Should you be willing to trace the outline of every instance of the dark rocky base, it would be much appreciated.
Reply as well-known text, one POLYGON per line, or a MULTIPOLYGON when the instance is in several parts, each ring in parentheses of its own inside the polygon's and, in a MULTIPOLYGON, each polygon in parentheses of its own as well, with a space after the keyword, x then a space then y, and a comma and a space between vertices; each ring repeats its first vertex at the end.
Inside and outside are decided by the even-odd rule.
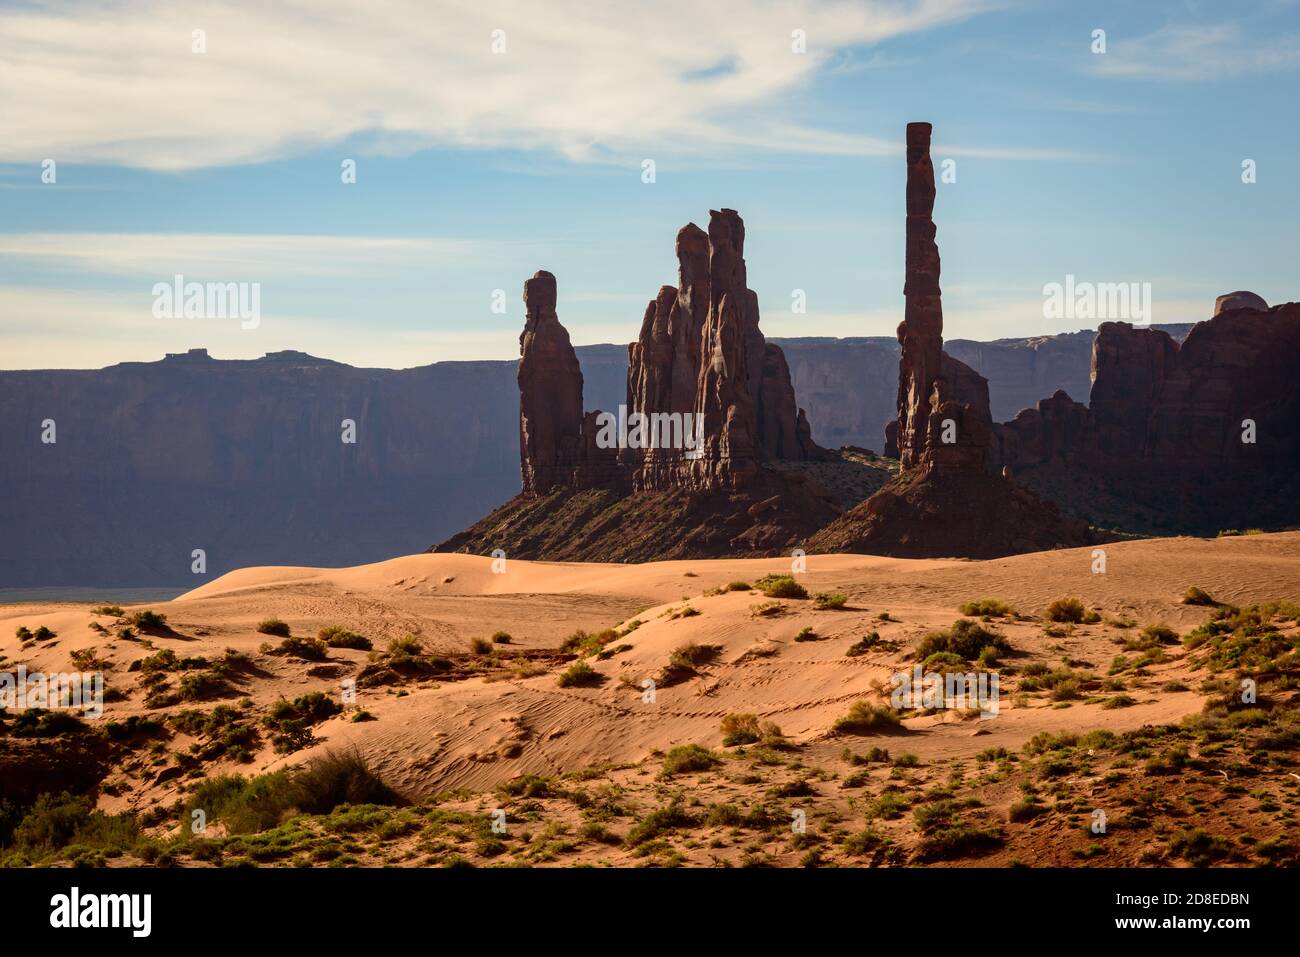
POLYGON ((809 552, 847 552, 918 558, 937 557, 990 558, 1067 547, 1087 546, 1099 540, 1084 521, 1063 517, 1056 507, 1003 477, 981 472, 931 469, 914 471, 898 478, 810 538, 805 546, 809 552))
POLYGON ((831 494, 798 471, 782 472, 766 469, 743 490, 680 490, 629 492, 607 488, 575 490, 559 488, 539 497, 517 496, 465 531, 430 549, 437 552, 459 552, 487 555, 499 547, 511 558, 554 561, 637 562, 698 558, 763 557, 787 553, 841 513, 831 494))

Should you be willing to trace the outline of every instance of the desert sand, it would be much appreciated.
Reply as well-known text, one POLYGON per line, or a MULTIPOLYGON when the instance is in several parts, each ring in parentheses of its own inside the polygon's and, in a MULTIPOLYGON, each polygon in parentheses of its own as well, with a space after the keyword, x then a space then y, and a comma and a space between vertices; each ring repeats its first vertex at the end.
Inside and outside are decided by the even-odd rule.
MULTIPOLYGON (((367 636, 381 653, 390 640, 414 634, 428 653, 456 659, 454 681, 435 676, 357 688, 355 705, 313 727, 315 743, 287 756, 264 744, 249 762, 211 761, 202 774, 251 774, 300 763, 328 750, 354 749, 391 785, 414 802, 436 801, 451 792, 484 807, 495 807, 492 790, 524 775, 551 777, 584 772, 657 801, 656 764, 674 746, 696 744, 723 754, 722 718, 742 712, 776 724, 797 754, 792 778, 821 780, 835 821, 853 813, 855 792, 845 791, 843 753, 876 745, 917 758, 914 786, 940 781, 991 748, 1017 752, 1035 735, 1173 724, 1202 710, 1206 699, 1185 648, 1171 645, 1161 661, 1126 679, 1127 707, 1104 707, 1109 695, 1093 690, 1067 701, 1017 693, 1017 675, 1033 662, 1103 676, 1124 642, 1148 623, 1164 622, 1182 635, 1209 619, 1212 609, 1180 603, 1193 584, 1233 606, 1300 599, 1300 532, 1214 539, 1173 538, 1104 545, 1106 572, 1097 575, 1093 548, 1071 549, 987 561, 905 560, 855 555, 811 555, 797 581, 810 592, 841 592, 848 600, 843 610, 817 610, 811 600, 787 599, 773 617, 757 613, 767 599, 756 591, 720 591, 721 585, 792 572, 791 559, 681 561, 634 565, 568 564, 508 560, 499 574, 488 557, 423 553, 350 569, 270 567, 238 570, 152 609, 166 615, 171 631, 125 640, 94 631, 88 605, 0 605, 0 650, 7 670, 22 662, 31 671, 76 671, 72 654, 91 649, 107 664, 106 683, 125 695, 106 706, 107 719, 214 707, 217 700, 146 709, 130 663, 164 647, 183 657, 219 658, 227 648, 250 655, 256 666, 219 699, 260 713, 279 700, 318 690, 338 700, 343 682, 359 677, 372 655, 364 650, 330 649, 325 663, 266 653, 279 639, 255 630, 262 619, 281 618, 300 637, 337 624, 367 636), (1020 612, 991 622, 1013 648, 996 718, 946 711, 910 716, 893 735, 843 735, 831 729, 856 700, 881 701, 892 674, 913 667, 912 649, 926 633, 953 625, 963 601, 996 596, 1020 612), (599 673, 598 686, 560 687, 556 676, 573 662, 553 651, 576 629, 596 632, 611 627, 621 633, 588 663, 599 673), (686 680, 665 687, 659 677, 675 649, 688 644, 715 646, 716 655, 686 680), (1061 596, 1075 596, 1102 616, 1099 622, 1055 627, 1041 617, 1045 605, 1061 596), (502 631, 512 638, 495 652, 536 657, 503 658, 470 651, 470 642, 502 631), (21 647, 15 628, 51 628, 58 637, 21 647), (849 646, 873 632, 882 639, 862 655, 846 656, 849 646), (642 681, 656 680, 654 702, 644 701, 642 681), (793 640, 807 626, 816 640, 793 640), (359 709, 375 720, 353 721, 359 709)), ((166 773, 167 751, 122 764, 99 805, 106 810, 145 810, 173 802, 196 778, 166 773)), ((755 781, 707 772, 690 788, 719 800, 755 791, 755 781)), ((193 741, 178 733, 166 750, 181 752, 193 741)), ((597 846, 592 854, 617 864, 620 853, 597 846)))

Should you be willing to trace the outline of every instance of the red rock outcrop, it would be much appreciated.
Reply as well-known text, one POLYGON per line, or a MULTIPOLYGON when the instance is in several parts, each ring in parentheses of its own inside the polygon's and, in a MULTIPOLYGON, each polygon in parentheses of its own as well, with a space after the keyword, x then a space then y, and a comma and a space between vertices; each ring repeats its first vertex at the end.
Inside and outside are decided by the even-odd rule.
POLYGON ((557 486, 574 485, 576 472, 583 459, 582 373, 566 329, 560 324, 556 312, 556 279, 550 272, 539 271, 523 285, 527 320, 520 336, 520 360, 517 377, 520 390, 520 453, 523 490, 525 494, 542 494, 557 486))
POLYGON ((986 380, 963 363, 944 354, 942 347, 942 310, 939 286, 939 258, 932 215, 935 192, 928 123, 907 125, 907 230, 905 316, 897 334, 901 345, 898 424, 888 438, 897 444, 901 475, 812 537, 807 544, 809 550, 862 552, 916 557, 949 556, 983 558, 1092 542, 1087 523, 1063 519, 1056 508, 988 467, 993 435, 986 380))
POLYGON ((582 412, 582 376, 567 334, 555 316, 555 277, 541 272, 526 284, 527 323, 521 341, 521 456, 524 481, 521 494, 437 550, 486 551, 500 546, 515 557, 611 560, 768 553, 797 544, 840 512, 834 495, 801 472, 766 468, 766 462, 812 461, 828 455, 814 443, 806 416, 798 409, 783 352, 761 336, 756 295, 746 287, 743 221, 734 210, 711 211, 708 234, 691 223, 677 233, 678 287, 664 286, 647 307, 637 341, 629 346, 626 403, 617 413, 582 412))
MULTIPOLYGON (((1181 345, 1161 331, 1104 322, 1094 340, 1092 389, 1087 409, 1060 393, 1038 404, 1037 414, 1022 413, 1011 422, 996 426, 996 461, 1049 497, 1106 524, 1154 533, 1178 532, 1211 533, 1221 528, 1285 526, 1300 520, 1293 493, 1300 468, 1300 391, 1294 375, 1300 360, 1300 304, 1290 303, 1264 311, 1250 306, 1222 311, 1193 327, 1181 345)), ((1219 299, 1216 310, 1226 302, 1256 300, 1249 294, 1235 293, 1219 299)))
POLYGON ((905 315, 897 333, 901 348, 896 441, 901 465, 905 470, 919 464, 926 437, 931 396, 935 379, 941 375, 942 355, 942 309, 940 287, 940 260, 936 241, 936 227, 932 218, 936 192, 933 168, 930 156, 931 125, 927 123, 908 123, 906 137, 907 185, 906 190, 905 315))

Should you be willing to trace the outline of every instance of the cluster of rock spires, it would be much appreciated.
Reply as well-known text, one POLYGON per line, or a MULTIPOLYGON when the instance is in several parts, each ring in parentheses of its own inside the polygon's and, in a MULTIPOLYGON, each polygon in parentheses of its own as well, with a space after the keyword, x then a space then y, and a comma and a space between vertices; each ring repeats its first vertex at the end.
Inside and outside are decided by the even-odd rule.
POLYGON ((901 466, 898 478, 809 539, 808 550, 863 552, 914 557, 939 556, 992 557, 1026 551, 1090 544, 1093 539, 1085 522, 1064 519, 1056 508, 988 467, 993 426, 989 412, 987 380, 943 351, 940 264, 933 213, 936 191, 930 152, 931 125, 913 122, 907 126, 907 191, 905 313, 898 330, 901 353, 896 427, 890 432, 886 454, 896 454, 901 466))
POLYGON ((1272 308, 1249 292, 1220 296, 1213 319, 1196 325, 1181 344, 1165 331, 1108 321, 1093 342, 1090 407, 1060 391, 1001 425, 991 420, 987 379, 944 351, 940 267, 933 214, 936 192, 927 122, 907 126, 906 268, 896 418, 887 431, 885 456, 899 460, 899 474, 845 512, 809 473, 828 460, 849 461, 816 445, 794 395, 784 353, 759 332, 757 296, 746 285, 743 223, 734 210, 712 211, 707 233, 690 223, 677 233, 678 285, 663 287, 647 307, 638 340, 629 346, 627 409, 640 415, 690 415, 699 430, 694 444, 618 448, 600 437, 609 417, 583 410, 582 374, 569 337, 557 318, 555 278, 541 271, 525 284, 527 315, 519 365, 522 493, 438 550, 486 551, 500 546, 517 557, 562 560, 625 560, 770 554, 798 546, 810 551, 981 558, 1094 543, 1102 539, 1091 524, 1130 528, 1158 526, 1163 515, 1175 532, 1241 515, 1294 524, 1300 482, 1300 390, 1293 376, 1300 356, 1300 303, 1272 308))
POLYGON ((637 342, 629 345, 626 405, 619 413, 583 410, 583 377, 568 334, 556 315, 556 277, 542 270, 525 282, 526 325, 520 339, 520 441, 522 488, 520 496, 438 549, 478 550, 493 536, 510 539, 515 555, 579 556, 624 554, 635 536, 626 526, 633 511, 644 521, 686 521, 690 527, 674 529, 674 537, 653 536, 659 557, 668 557, 688 541, 693 554, 730 554, 787 549, 839 512, 832 495, 798 471, 769 469, 772 463, 811 462, 834 457, 814 443, 805 413, 797 406, 784 353, 761 335, 757 295, 747 287, 743 222, 735 210, 711 211, 708 233, 691 222, 677 234, 678 285, 662 287, 648 305, 637 342), (549 514, 577 508, 582 529, 550 521, 556 536, 530 534, 521 548, 520 537, 525 520, 535 526, 540 515, 535 503, 545 497, 549 514), (618 524, 595 517, 618 502, 618 524), (582 491, 605 494, 575 499, 582 491))
POLYGON ((638 340, 630 345, 625 417, 644 416, 645 440, 634 444, 601 442, 602 410, 583 412, 583 377, 568 334, 556 316, 556 277, 543 270, 525 282, 526 325, 520 339, 521 463, 524 495, 544 494, 557 487, 576 489, 610 487, 629 491, 742 488, 757 475, 763 462, 817 460, 827 456, 813 441, 804 411, 798 409, 782 349, 762 337, 756 294, 746 286, 743 221, 734 210, 711 211, 708 234, 691 222, 677 233, 678 286, 663 286, 647 307, 638 340), (672 432, 670 415, 692 427, 683 434, 672 432))

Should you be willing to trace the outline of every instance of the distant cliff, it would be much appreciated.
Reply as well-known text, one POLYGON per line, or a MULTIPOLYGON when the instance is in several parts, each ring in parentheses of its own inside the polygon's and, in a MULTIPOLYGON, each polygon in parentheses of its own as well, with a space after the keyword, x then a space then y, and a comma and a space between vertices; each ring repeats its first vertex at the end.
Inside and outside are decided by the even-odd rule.
MULTIPOLYGON (((93 370, 0 371, 0 587, 47 585, 195 585, 235 567, 257 564, 345 565, 413 552, 457 531, 517 493, 519 484, 517 361, 445 362, 408 370, 360 369, 294 352, 254 360, 215 360, 201 353, 93 370), (207 574, 191 574, 192 551, 206 552, 207 574), (357 443, 341 442, 341 421, 356 421, 357 443), (56 443, 40 442, 44 419, 54 419, 56 443)), ((784 349, 792 382, 819 445, 832 448, 847 444, 883 449, 883 427, 895 414, 899 346, 892 337, 771 339, 784 349)), ((944 348, 988 378, 992 418, 1003 421, 1059 388, 1086 402, 1092 334, 1076 334, 989 343, 949 340, 944 348)), ((587 408, 615 409, 626 393, 627 346, 578 346, 587 408)), ((1163 327, 1180 340, 1188 327, 1163 327)))

